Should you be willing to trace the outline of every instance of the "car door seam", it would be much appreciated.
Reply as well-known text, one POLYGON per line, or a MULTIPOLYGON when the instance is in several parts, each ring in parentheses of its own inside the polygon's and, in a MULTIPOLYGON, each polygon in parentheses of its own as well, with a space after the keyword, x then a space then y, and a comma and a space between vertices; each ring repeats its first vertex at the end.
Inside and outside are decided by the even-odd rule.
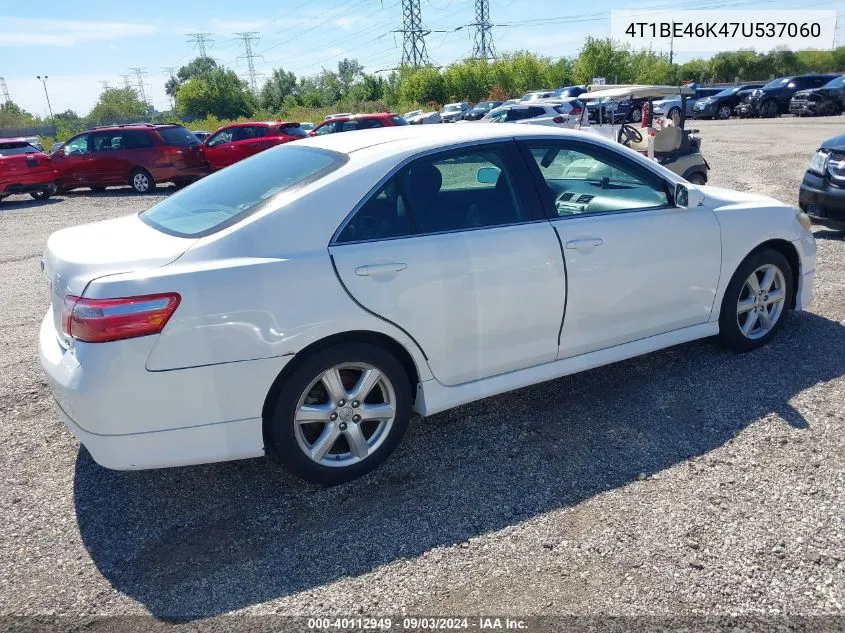
POLYGON ((569 292, 568 287, 568 273, 563 244, 559 233, 556 227, 549 221, 548 221, 557 239, 559 246, 563 263, 564 273, 564 301, 563 312, 559 329, 558 340, 558 356, 561 344, 563 328, 566 316, 569 292))
POLYGON ((330 261, 336 277, 341 286, 349 298, 360 308, 369 314, 381 320, 394 326, 406 335, 416 346, 424 358, 428 363, 429 358, 420 344, 410 333, 401 326, 369 309, 358 301, 349 290, 342 279, 337 268, 333 255, 329 252, 330 261))

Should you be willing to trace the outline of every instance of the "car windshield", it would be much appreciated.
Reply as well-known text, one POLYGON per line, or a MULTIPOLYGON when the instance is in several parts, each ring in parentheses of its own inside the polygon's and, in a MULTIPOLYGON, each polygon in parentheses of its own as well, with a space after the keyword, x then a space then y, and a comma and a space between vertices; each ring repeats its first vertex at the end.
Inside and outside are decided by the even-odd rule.
POLYGON ((774 80, 763 86, 763 90, 777 88, 785 85, 793 79, 790 77, 785 77, 787 78, 782 78, 774 80))
POLYGON ((476 109, 481 110, 490 108, 492 106, 492 102, 484 101, 483 101, 476 104, 474 109, 476 109))
POLYGON ((458 111, 460 110, 460 106, 455 104, 449 104, 451 105, 446 105, 443 110, 445 112, 453 112, 458 111))
POLYGON ((830 81, 822 87, 829 89, 837 89, 845 86, 845 76, 841 76, 834 79, 830 81))
POLYGON ((169 234, 181 237, 201 237, 223 229, 262 209, 279 194, 313 182, 336 170, 349 159, 345 154, 316 148, 282 145, 234 164, 199 181, 190 187, 170 196, 139 215, 140 219, 152 227, 169 234))
POLYGON ((741 89, 738 87, 733 87, 727 88, 712 96, 717 97, 723 97, 730 96, 734 94, 741 89))
POLYGON ((301 126, 289 124, 285 124, 280 127, 280 133, 301 138, 307 137, 308 135, 307 131, 303 128, 301 126))
POLYGON ((182 147, 200 144, 200 140, 190 131, 183 127, 179 126, 163 127, 157 129, 164 139, 166 144, 170 146, 177 146, 182 147))
POLYGON ((0 143, 0 156, 11 156, 39 152, 39 150, 30 144, 25 142, 8 142, 4 143, 0 143))

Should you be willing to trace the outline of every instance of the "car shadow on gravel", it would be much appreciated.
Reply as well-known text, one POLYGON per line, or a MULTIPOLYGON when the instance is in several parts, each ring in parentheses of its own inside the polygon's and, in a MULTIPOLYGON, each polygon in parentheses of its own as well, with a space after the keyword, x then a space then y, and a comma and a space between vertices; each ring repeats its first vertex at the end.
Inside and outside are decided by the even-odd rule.
POLYGON ((18 211, 31 210, 40 207, 50 207, 61 202, 60 198, 51 197, 46 199, 38 200, 30 198, 6 198, 0 201, 0 213, 11 211, 18 211))
POLYGON ((264 459, 145 472, 115 472, 98 467, 81 448, 75 472, 75 504, 81 537, 98 569, 115 588, 141 603, 157 617, 172 620, 213 616, 317 587, 418 555, 438 546, 451 546, 553 510, 567 507, 720 447, 753 422, 770 425, 774 434, 782 421, 762 418, 773 412, 797 429, 808 424, 788 402, 807 387, 845 375, 845 326, 813 314, 793 314, 774 344, 745 355, 732 354, 704 340, 491 398, 416 422, 395 455, 382 468, 355 482, 329 489, 303 484, 264 459))

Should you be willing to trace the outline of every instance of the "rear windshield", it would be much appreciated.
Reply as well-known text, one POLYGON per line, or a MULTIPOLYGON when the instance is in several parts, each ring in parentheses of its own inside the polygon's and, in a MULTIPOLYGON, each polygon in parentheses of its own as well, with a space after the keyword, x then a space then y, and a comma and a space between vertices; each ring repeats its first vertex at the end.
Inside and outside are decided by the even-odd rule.
POLYGON ((157 129, 168 146, 179 146, 181 147, 200 144, 200 140, 190 131, 183 127, 179 126, 172 127, 162 127, 157 129))
POLYGON ((301 138, 308 136, 308 132, 300 126, 282 125, 279 129, 280 133, 301 138))
POLYGON ((394 125, 397 126, 408 125, 408 123, 404 117, 397 115, 392 115, 390 118, 394 125))
POLYGON ((0 156, 8 156, 39 152, 38 149, 26 142, 7 142, 5 143, 0 143, 0 156))
POLYGON ((265 207, 279 194, 311 183, 336 170, 348 160, 347 155, 322 149, 285 144, 236 163, 199 181, 187 188, 170 196, 139 215, 140 219, 154 228, 175 236, 196 238, 211 234, 230 226, 265 207))

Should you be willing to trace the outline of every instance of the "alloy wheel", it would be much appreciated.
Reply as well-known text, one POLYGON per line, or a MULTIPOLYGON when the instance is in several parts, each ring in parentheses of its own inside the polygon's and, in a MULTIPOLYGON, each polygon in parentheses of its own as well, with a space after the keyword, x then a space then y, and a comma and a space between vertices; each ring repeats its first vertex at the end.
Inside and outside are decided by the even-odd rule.
POLYGON ((724 120, 729 119, 731 114, 731 109, 728 105, 723 105, 719 107, 717 115, 719 119, 724 120))
POLYGON ((756 269, 746 280, 741 290, 737 304, 737 323, 742 334, 749 339, 758 339, 770 332, 782 316, 786 297, 786 282, 782 271, 776 265, 766 264, 756 269))
POLYGON ((364 363, 344 363, 328 368, 308 385, 299 399, 294 414, 295 436, 300 449, 313 461, 323 466, 334 467, 346 467, 364 460, 378 449, 389 435, 396 415, 396 394, 393 386, 385 374, 371 365, 364 363))
POLYGON ((135 190, 142 193, 147 191, 149 187, 149 178, 143 173, 139 173, 134 174, 133 181, 133 186, 135 190))

